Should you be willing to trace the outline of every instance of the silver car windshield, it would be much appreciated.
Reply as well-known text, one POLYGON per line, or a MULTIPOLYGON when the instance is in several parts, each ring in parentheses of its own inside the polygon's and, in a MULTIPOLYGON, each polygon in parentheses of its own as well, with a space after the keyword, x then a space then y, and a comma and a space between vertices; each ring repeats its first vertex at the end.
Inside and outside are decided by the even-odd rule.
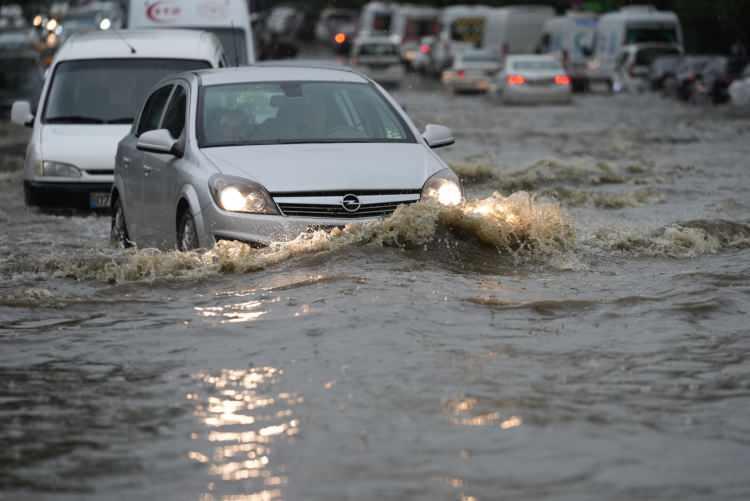
POLYGON ((198 137, 200 147, 276 144, 319 143, 393 143, 416 142, 406 124, 384 97, 373 86, 363 83, 315 82, 290 82, 274 83, 265 82, 208 86, 202 88, 197 123, 198 137))
POLYGON ((209 68, 210 64, 206 61, 192 60, 157 59, 93 59, 62 62, 55 69, 43 116, 43 123, 90 124, 128 124, 132 122, 149 90, 163 78, 172 74, 192 70, 209 68))

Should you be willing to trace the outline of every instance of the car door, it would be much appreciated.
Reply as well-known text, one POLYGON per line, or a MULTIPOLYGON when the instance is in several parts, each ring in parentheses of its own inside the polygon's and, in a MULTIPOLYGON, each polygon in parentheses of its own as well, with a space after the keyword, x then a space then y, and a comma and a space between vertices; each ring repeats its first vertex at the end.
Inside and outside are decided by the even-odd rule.
MULTIPOLYGON (((142 209, 147 222, 145 230, 147 241, 155 246, 162 246, 175 238, 176 226, 173 222, 176 209, 173 205, 176 178, 175 174, 176 164, 181 160, 174 155, 157 153, 143 152, 143 164, 142 189, 143 198, 142 209)), ((175 84, 158 129, 167 129, 174 140, 182 139, 185 127, 188 97, 186 84, 182 82, 175 84)))
POLYGON ((143 152, 137 149, 138 138, 145 132, 158 129, 169 97, 174 85, 170 83, 159 88, 148 97, 133 133, 128 136, 123 144, 123 152, 120 159, 121 175, 124 193, 121 194, 125 212, 125 218, 131 238, 140 245, 144 237, 144 220, 142 183, 143 171, 143 152))

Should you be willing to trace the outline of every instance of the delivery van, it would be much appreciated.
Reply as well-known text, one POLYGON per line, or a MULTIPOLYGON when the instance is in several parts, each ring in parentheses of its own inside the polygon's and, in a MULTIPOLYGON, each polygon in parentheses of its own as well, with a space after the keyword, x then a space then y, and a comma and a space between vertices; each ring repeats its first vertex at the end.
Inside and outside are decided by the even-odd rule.
POLYGON ((588 86, 588 65, 598 22, 598 14, 584 11, 568 11, 565 15, 555 17, 547 21, 544 28, 539 52, 556 56, 561 62, 566 70, 567 74, 571 77, 573 90, 584 91, 588 86))
POLYGON ((602 16, 599 21, 594 42, 593 57, 589 64, 589 80, 593 82, 605 82, 611 86, 614 80, 618 59, 624 47, 635 44, 668 44, 684 50, 684 46, 682 28, 678 17, 674 12, 658 10, 651 6, 630 6, 602 16))
POLYGON ((490 51, 494 51, 500 56, 506 56, 512 54, 519 54, 523 55, 533 54, 541 41, 543 30, 546 22, 555 17, 555 11, 552 7, 536 5, 524 5, 492 9, 488 12, 487 25, 483 40, 483 49, 490 51))
POLYGON ((158 28, 173 28, 196 29, 212 33, 221 41, 228 64, 234 66, 253 64, 256 59, 250 14, 246 0, 131 0, 129 7, 128 29, 158 28))

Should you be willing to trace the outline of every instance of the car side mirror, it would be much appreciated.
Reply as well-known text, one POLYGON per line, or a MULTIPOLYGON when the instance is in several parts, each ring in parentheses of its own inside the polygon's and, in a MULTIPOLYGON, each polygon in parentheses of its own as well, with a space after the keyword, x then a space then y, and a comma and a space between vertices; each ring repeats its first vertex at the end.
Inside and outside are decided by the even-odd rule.
POLYGON ((13 103, 11 110, 11 122, 20 125, 28 127, 33 126, 34 116, 31 111, 31 104, 27 101, 17 101, 13 103))
POLYGON ((451 145, 455 143, 455 139, 450 128, 444 126, 432 124, 428 124, 425 129, 424 133, 422 135, 423 138, 432 149, 451 145))
POLYGON ((175 155, 177 157, 177 147, 178 140, 175 140, 167 129, 158 129, 145 132, 138 138, 136 146, 138 150, 151 153, 175 155))

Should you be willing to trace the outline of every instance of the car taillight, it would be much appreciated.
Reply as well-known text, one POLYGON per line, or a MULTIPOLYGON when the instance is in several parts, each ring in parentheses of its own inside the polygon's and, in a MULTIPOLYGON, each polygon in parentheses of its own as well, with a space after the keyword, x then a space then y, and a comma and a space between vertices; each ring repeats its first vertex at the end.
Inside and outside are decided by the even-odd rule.
POLYGON ((431 51, 431 47, 427 44, 422 44, 419 49, 422 54, 427 54, 431 51))
POLYGON ((571 81, 569 76, 567 75, 562 74, 560 75, 556 75, 554 79, 556 85, 564 86, 569 85, 570 85, 571 81))
POLYGON ((507 78, 507 83, 512 86, 521 85, 525 84, 526 80, 522 75, 509 75, 507 78))
POLYGON ((456 74, 457 74, 458 78, 459 78, 463 79, 465 76, 465 70, 458 70, 456 74))

